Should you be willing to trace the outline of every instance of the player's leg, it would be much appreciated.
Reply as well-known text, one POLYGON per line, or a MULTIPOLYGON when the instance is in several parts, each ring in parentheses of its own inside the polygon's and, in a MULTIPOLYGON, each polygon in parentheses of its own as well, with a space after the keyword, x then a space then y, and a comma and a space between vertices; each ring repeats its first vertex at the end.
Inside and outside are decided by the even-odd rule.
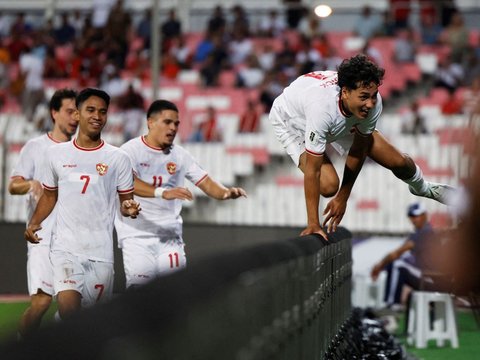
POLYGON ((157 269, 157 275, 162 276, 179 270, 186 267, 186 255, 184 249, 184 245, 183 240, 179 239, 175 239, 173 240, 169 240, 165 242, 159 242, 158 246, 157 269))
POLYGON ((82 291, 84 284, 84 274, 82 266, 79 259, 72 254, 60 251, 51 251, 50 256, 53 268, 54 288, 55 294, 57 301, 59 316, 64 319, 74 312, 78 311, 81 307, 82 291))
POLYGON ((51 304, 53 292, 53 273, 51 263, 49 257, 49 246, 34 245, 28 247, 27 273, 29 293, 31 297, 31 301, 30 305, 23 314, 19 324, 19 334, 24 337, 34 332, 40 325, 43 316, 51 304))
POLYGON ((410 192, 415 195, 430 198, 445 204, 455 188, 447 185, 434 183, 425 181, 422 171, 409 155, 402 153, 396 148, 376 129, 373 134, 373 141, 368 155, 373 160, 384 167, 391 170, 394 175, 409 185, 410 192))
MULTIPOLYGON (((331 161, 326 153, 325 153, 320 175, 320 191, 321 195, 325 197, 329 197, 334 196, 337 192, 339 188, 339 178, 337 173, 331 161)), ((306 158, 306 153, 304 152, 300 155, 298 168, 304 173, 306 158)))
POLYGON ((142 285, 153 279, 155 277, 156 269, 156 246, 158 242, 158 238, 127 238, 122 241, 122 249, 124 268, 126 279, 126 288, 128 288, 142 285))

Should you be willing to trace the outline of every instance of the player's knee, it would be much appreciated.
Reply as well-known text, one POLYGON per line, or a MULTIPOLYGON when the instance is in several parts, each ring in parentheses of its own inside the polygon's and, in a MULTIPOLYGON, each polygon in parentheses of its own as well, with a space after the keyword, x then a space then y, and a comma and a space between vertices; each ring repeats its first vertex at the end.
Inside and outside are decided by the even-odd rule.
POLYGON ((330 197, 334 196, 337 192, 339 187, 339 182, 334 180, 330 180, 332 181, 325 182, 321 184, 321 189, 320 189, 322 197, 330 197))
POLYGON ((36 313, 41 313, 41 314, 45 313, 48 309, 50 305, 52 300, 50 296, 43 296, 39 297, 35 295, 32 299, 31 304, 31 311, 32 311, 36 313))

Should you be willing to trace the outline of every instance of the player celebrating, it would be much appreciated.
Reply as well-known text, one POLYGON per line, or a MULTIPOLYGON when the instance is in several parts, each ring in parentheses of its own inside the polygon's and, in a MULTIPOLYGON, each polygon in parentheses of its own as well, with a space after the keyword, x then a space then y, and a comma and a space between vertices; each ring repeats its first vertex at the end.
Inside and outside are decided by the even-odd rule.
POLYGON ((80 92, 76 99, 77 110, 75 115, 79 123, 79 134, 73 141, 51 147, 46 151, 45 168, 43 179, 44 192, 25 232, 25 239, 32 243, 41 243, 41 239, 36 232, 41 229, 40 225, 57 204, 56 225, 55 235, 51 242, 50 258, 53 266, 54 290, 57 297, 59 314, 63 318, 81 307, 93 304, 101 299, 108 299, 112 292, 113 284, 113 226, 117 192, 120 200, 121 215, 135 218, 140 211, 139 204, 133 200, 133 173, 129 158, 123 151, 104 142, 101 138, 101 132, 107 121, 107 114, 110 98, 106 92, 97 89, 87 88, 80 92))
MULTIPOLYGON (((27 194, 27 218, 30 219, 34 211, 43 189, 39 180, 46 149, 55 144, 69 141, 76 131, 77 123, 73 116, 76 110, 75 103, 76 92, 69 89, 61 89, 54 93, 49 104, 50 114, 54 125, 52 131, 28 141, 21 150, 18 162, 12 172, 11 180, 9 184, 9 192, 13 195, 22 195, 27 194)), ((50 243, 55 214, 55 210, 42 222, 42 230, 37 234, 44 239, 40 244, 28 244, 27 273, 28 287, 31 303, 22 316, 19 325, 19 335, 25 337, 37 330, 40 325, 43 316, 51 304, 53 292, 53 273, 49 257, 50 243)))
POLYGON ((150 106, 147 112, 148 134, 131 140, 121 147, 131 157, 136 175, 135 184, 135 195, 141 197, 142 212, 135 221, 117 216, 115 224, 120 244, 122 248, 127 287, 143 284, 158 275, 163 274, 185 267, 186 263, 182 233, 182 219, 180 215, 183 200, 192 200, 192 193, 184 187, 184 179, 187 178, 209 196, 218 200, 235 199, 246 194, 243 189, 236 187, 227 188, 210 178, 189 153, 181 147, 173 144, 180 123, 178 109, 175 104, 165 100, 156 100, 150 106))
POLYGON ((352 188, 367 156, 379 164, 392 171, 394 175, 409 185, 410 192, 416 195, 433 199, 445 204, 446 199, 453 188, 447 185, 431 183, 424 180, 421 170, 407 154, 403 154, 392 145, 385 138, 375 127, 382 111, 382 101, 378 90, 384 75, 384 70, 361 54, 342 61, 337 72, 331 71, 312 72, 299 77, 282 92, 274 102, 269 117, 278 138, 295 163, 304 174, 304 182, 307 211, 307 228, 303 230, 302 235, 317 233, 326 238, 326 234, 320 226, 319 213, 319 196, 334 197, 325 208, 323 226, 328 225, 328 231, 334 231, 343 217, 352 188), (342 182, 339 189, 339 178, 325 150, 328 142, 341 154, 348 150, 342 182))

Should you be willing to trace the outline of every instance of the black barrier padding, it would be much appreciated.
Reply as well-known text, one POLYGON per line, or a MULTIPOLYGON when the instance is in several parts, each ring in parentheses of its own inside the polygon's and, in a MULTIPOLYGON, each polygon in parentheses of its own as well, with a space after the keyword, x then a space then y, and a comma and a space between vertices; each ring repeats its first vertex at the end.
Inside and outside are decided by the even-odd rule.
MULTIPOLYGON (((266 244, 205 258, 196 262, 189 263, 188 268, 168 276, 159 278, 144 286, 120 295, 107 304, 102 304, 90 309, 85 309, 63 322, 46 327, 26 341, 6 345, 0 352, 5 359, 105 359, 105 347, 116 339, 132 337, 144 339, 147 343, 157 338, 160 343, 163 335, 168 333, 174 323, 188 322, 188 312, 194 305, 214 297, 216 292, 222 290, 243 273, 257 269, 268 268, 302 256, 311 254, 325 246, 317 236, 308 236, 266 244)), ((336 241, 340 240, 340 232, 333 236, 336 241)))
POLYGON ((315 234, 304 236, 288 240, 293 243, 301 249, 303 250, 305 255, 309 255, 313 254, 317 252, 321 249, 328 245, 328 243, 322 236, 315 234))
POLYGON ((347 229, 343 227, 338 227, 336 231, 327 234, 329 242, 336 243, 348 238, 352 238, 352 233, 347 229))

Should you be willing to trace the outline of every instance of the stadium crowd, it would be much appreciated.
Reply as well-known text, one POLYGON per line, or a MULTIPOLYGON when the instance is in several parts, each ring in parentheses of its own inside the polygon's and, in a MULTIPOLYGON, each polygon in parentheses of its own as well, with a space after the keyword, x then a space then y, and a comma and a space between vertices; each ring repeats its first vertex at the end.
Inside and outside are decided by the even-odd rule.
MULTIPOLYGON (((20 108, 28 119, 34 120, 38 104, 46 104, 45 80, 64 79, 77 87, 96 86, 111 94, 114 104, 121 104, 121 109, 138 108, 138 101, 133 104, 125 103, 129 86, 136 81, 137 92, 150 79, 151 35, 151 10, 147 8, 141 16, 134 17, 122 0, 106 1, 110 7, 84 12, 61 13, 40 22, 30 22, 25 13, 0 15, 0 73, 4 75, 0 87, 1 101, 4 112, 20 108)), ((198 87, 234 87, 248 89, 253 95, 249 99, 256 111, 265 113, 269 111, 273 101, 290 82, 300 74, 316 70, 335 70, 345 54, 344 44, 337 41, 334 33, 323 30, 321 19, 310 9, 297 2, 299 6, 282 10, 273 9, 264 14, 256 24, 250 20, 248 11, 241 5, 226 9, 220 5, 214 7, 203 32, 185 32, 174 8, 161 22, 161 66, 162 82, 176 82, 182 70, 193 70, 199 74, 198 87)), ((348 35, 351 40, 355 39, 359 51, 363 52, 382 66, 387 62, 402 63, 414 63, 416 54, 427 48, 438 56, 438 69, 433 76, 432 83, 435 88, 444 88, 453 96, 444 101, 450 104, 445 113, 472 112, 471 105, 478 96, 475 85, 480 75, 480 48, 476 34, 465 26, 463 15, 453 1, 419 1, 420 7, 418 24, 413 24, 411 2, 391 0, 389 9, 382 13, 366 5, 348 35), (393 54, 387 53, 371 41, 379 37, 393 39, 394 44, 393 54)), ((127 138, 136 135, 137 127, 132 125, 127 131, 127 138)), ((255 131, 257 126, 249 126, 249 130, 255 131)))

